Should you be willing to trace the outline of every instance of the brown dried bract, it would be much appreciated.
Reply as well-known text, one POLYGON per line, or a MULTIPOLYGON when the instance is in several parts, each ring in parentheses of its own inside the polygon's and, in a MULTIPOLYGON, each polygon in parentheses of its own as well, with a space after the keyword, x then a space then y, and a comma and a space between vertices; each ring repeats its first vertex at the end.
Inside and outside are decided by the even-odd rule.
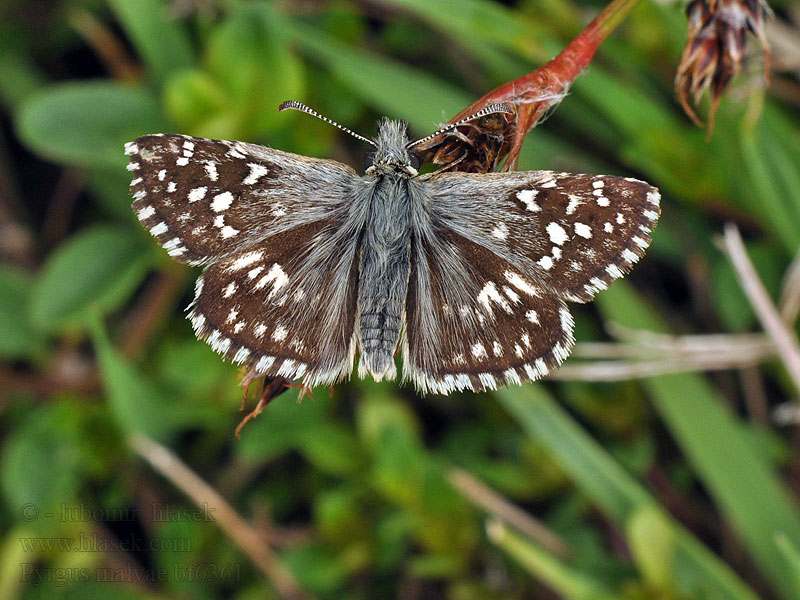
POLYGON ((703 93, 708 88, 711 99, 711 105, 708 121, 709 133, 713 128, 714 116, 722 96, 732 78, 740 72, 746 52, 747 36, 748 32, 756 36, 762 48, 765 64, 765 79, 769 78, 770 52, 764 30, 764 22, 767 6, 762 0, 693 0, 687 7, 689 26, 689 37, 677 71, 675 83, 678 98, 687 115, 696 123, 702 126, 702 122, 690 105, 689 97, 695 106, 703 93))

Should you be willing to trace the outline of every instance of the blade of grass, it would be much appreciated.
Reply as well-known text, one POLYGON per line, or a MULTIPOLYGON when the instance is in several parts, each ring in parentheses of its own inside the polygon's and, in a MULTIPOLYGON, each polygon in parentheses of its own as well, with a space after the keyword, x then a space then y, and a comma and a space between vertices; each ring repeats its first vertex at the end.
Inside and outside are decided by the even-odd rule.
MULTIPOLYGON (((783 533, 795 544, 800 543, 800 510, 764 456, 759 454, 739 422, 728 412, 724 401, 706 379, 694 374, 656 376, 643 382, 655 406, 702 482, 738 534, 751 557, 773 586, 786 599, 800 598, 800 592, 790 584, 791 575, 774 542, 775 535, 783 533)), ((665 324, 625 281, 620 281, 598 297, 596 302, 605 318, 632 328, 661 332, 666 330, 665 324)))
MULTIPOLYGON (((503 389, 494 394, 533 439, 544 445, 574 482, 605 514, 622 528, 626 527, 639 511, 651 507, 663 512, 654 498, 629 474, 562 409, 558 406, 541 385, 528 385, 520 389, 503 389)), ((718 599, 756 600, 756 596, 736 575, 733 571, 680 525, 664 513, 665 522, 670 524, 675 541, 675 563, 683 570, 673 578, 687 597, 700 597, 700 591, 708 592, 706 597, 718 599)))
POLYGON ((419 131, 430 131, 439 123, 469 104, 473 100, 469 94, 426 73, 348 45, 323 34, 317 29, 311 28, 296 21, 285 19, 287 34, 297 42, 303 50, 325 65, 343 83, 378 111, 393 117, 404 119, 419 131))
POLYGON ((567 600, 597 600, 610 599, 615 596, 595 579, 568 566, 549 553, 507 527, 500 520, 492 519, 487 524, 487 534, 490 540, 501 548, 524 567, 531 574, 567 600))
MULTIPOLYGON (((660 510, 656 502, 643 487, 639 484, 570 418, 549 396, 541 386, 525 386, 521 392, 503 390, 496 393, 502 403, 529 434, 548 449, 583 492, 613 520, 624 527, 644 508, 660 510)), ((665 522, 670 523, 676 546, 676 564, 680 564, 685 572, 676 577, 686 594, 695 597, 699 590, 708 591, 709 597, 753 600, 757 597, 730 569, 669 516, 664 514, 665 522)))

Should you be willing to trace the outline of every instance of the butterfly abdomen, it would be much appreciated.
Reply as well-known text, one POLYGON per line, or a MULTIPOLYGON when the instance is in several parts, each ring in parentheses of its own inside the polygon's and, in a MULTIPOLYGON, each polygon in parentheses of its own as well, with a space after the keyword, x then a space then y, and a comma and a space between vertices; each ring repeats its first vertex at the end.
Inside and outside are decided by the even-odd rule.
POLYGON ((394 356, 400 337, 410 268, 410 248, 411 230, 406 182, 392 177, 380 177, 376 183, 375 190, 370 200, 370 210, 361 250, 358 302, 359 306, 359 343, 361 355, 358 374, 363 378, 368 372, 375 380, 392 379, 396 376, 394 356))

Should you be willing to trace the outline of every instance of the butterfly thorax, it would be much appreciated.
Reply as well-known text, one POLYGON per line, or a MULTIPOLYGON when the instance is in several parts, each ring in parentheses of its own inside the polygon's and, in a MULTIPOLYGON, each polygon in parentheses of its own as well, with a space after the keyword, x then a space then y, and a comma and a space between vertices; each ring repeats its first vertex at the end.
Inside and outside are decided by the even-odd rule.
POLYGON ((416 176, 418 172, 419 161, 407 148, 409 141, 407 134, 407 125, 402 121, 395 121, 384 118, 379 125, 378 134, 374 140, 375 150, 369 153, 366 174, 370 176, 397 176, 405 178, 416 176))

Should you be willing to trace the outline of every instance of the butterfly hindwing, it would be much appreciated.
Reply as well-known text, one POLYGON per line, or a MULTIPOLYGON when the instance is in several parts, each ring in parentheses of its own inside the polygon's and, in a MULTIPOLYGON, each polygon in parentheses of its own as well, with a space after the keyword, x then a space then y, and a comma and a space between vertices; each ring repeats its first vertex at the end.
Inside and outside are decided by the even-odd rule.
POLYGON ((207 139, 171 134, 143 136, 125 146, 130 158, 128 168, 133 174, 131 189, 134 199, 133 208, 141 222, 175 260, 193 265, 208 264, 221 257, 228 256, 266 237, 325 217, 344 203, 356 174, 350 167, 334 161, 314 159, 252 144, 207 139))
POLYGON ((352 369, 355 352, 354 323, 356 312, 358 269, 356 239, 343 239, 340 223, 330 220, 317 222, 275 235, 212 264, 199 279, 189 317, 197 335, 225 357, 248 368, 247 380, 264 375, 285 377, 290 380, 301 377, 309 385, 331 384, 349 375, 352 369))
POLYGON ((459 389, 482 390, 539 379, 566 359, 574 343, 572 318, 564 302, 546 286, 534 280, 489 250, 450 231, 439 231, 437 236, 415 249, 416 267, 410 278, 403 357, 404 379, 410 380, 423 392, 447 393, 459 389), (431 260, 430 256, 448 256, 449 260, 431 260))

